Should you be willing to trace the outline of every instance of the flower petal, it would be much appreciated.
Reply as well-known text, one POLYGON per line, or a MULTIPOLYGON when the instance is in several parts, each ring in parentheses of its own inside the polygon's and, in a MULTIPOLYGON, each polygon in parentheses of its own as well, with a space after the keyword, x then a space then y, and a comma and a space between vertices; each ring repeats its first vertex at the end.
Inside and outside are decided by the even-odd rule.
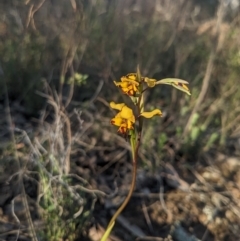
POLYGON ((134 92, 135 93, 133 89, 129 89, 131 90, 128 90, 127 94, 130 96, 134 96, 134 92))
POLYGON ((137 74, 135 73, 130 73, 125 76, 129 79, 136 80, 137 78, 137 74))
POLYGON ((111 121, 111 124, 117 126, 121 126, 123 122, 123 119, 119 117, 115 116, 111 121))
POLYGON ((126 87, 122 88, 123 93, 128 94, 130 90, 129 87, 124 88, 126 87))
POLYGON ((156 85, 156 79, 150 79, 146 77, 145 76, 144 80, 147 84, 148 86, 152 88, 153 87, 156 85))
POLYGON ((137 77, 136 73, 130 73, 125 76, 122 76, 121 79, 122 82, 129 82, 138 86, 139 84, 137 81, 137 77))
POLYGON ((114 109, 121 111, 122 109, 125 105, 125 103, 121 103, 117 104, 114 102, 110 102, 110 106, 113 110, 114 109))
POLYGON ((120 114, 121 118, 128 120, 134 120, 135 123, 135 120, 132 109, 128 108, 130 107, 124 106, 121 111, 120 114))
POLYGON ((119 133, 123 134, 127 133, 127 129, 128 130, 126 125, 121 125, 118 130, 119 133))
POLYGON ((114 81, 114 84, 118 87, 119 87, 123 88, 128 87, 129 83, 128 85, 128 82, 118 82, 114 81))
POLYGON ((162 116, 162 114, 161 110, 157 109, 154 110, 150 112, 143 112, 139 115, 144 117, 147 118, 151 118, 156 115, 158 115, 162 116))
POLYGON ((127 120, 127 128, 129 129, 133 129, 133 123, 129 120, 127 120))

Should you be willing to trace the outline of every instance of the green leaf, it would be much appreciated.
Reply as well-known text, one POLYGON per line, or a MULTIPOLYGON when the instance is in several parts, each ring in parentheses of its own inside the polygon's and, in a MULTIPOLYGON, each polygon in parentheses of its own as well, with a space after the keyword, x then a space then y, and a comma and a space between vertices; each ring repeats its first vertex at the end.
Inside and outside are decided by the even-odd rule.
POLYGON ((135 106, 136 105, 137 105, 139 97, 130 96, 131 99, 135 106))
POLYGON ((177 127, 176 128, 176 134, 178 138, 180 138, 183 132, 182 128, 179 126, 177 127))
POLYGON ((161 150, 168 139, 166 134, 165 133, 161 133, 158 139, 158 144, 160 148, 161 150))
POLYGON ((191 128, 192 127, 196 125, 198 120, 199 120, 200 115, 198 113, 194 113, 192 120, 190 124, 191 128))
POLYGON ((161 80, 160 80, 155 83, 158 84, 170 84, 171 86, 171 83, 177 83, 175 82, 185 84, 190 84, 185 80, 184 80, 176 78, 166 78, 161 80))
POLYGON ((192 95, 191 94, 187 86, 188 82, 184 80, 175 78, 167 78, 160 80, 156 82, 156 85, 160 84, 164 84, 171 85, 176 88, 188 94, 188 95, 192 95))
POLYGON ((138 64, 137 69, 137 81, 140 83, 142 79, 139 66, 138 64))
POLYGON ((219 137, 219 134, 217 133, 212 133, 209 139, 208 140, 206 145, 205 148, 206 149, 208 150, 214 143, 219 137))
POLYGON ((200 128, 198 127, 193 127, 191 133, 190 132, 191 139, 192 141, 196 141, 196 140, 198 137, 200 133, 200 128))

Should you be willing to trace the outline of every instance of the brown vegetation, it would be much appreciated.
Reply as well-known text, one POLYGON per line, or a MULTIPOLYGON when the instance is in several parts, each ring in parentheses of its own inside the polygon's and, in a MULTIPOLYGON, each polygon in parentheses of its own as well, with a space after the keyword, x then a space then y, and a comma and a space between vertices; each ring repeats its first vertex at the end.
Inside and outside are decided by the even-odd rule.
POLYGON ((113 115, 108 105, 109 101, 123 98, 116 92, 112 81, 127 73, 135 71, 139 63, 142 75, 156 78, 175 77, 187 80, 190 84, 191 98, 165 86, 146 95, 149 109, 155 106, 163 110, 163 118, 153 120, 145 127, 138 171, 137 186, 131 202, 118 220, 116 228, 109 240, 239 240, 240 216, 240 163, 240 92, 239 86, 240 66, 240 21, 239 8, 221 1, 156 0, 152 1, 136 0, 87 1, 77 0, 34 0, 20 1, 0 1, 0 192, 0 240, 99 240, 113 212, 121 203, 129 188, 131 169, 129 147, 124 138, 116 134, 109 122, 113 115))

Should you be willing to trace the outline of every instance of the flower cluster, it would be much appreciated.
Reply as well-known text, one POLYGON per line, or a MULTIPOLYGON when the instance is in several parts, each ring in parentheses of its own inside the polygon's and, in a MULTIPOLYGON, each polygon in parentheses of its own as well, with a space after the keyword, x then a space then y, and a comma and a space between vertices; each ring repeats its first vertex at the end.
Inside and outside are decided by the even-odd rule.
POLYGON ((128 95, 131 96, 136 96, 137 94, 141 94, 140 87, 141 87, 141 83, 146 83, 148 87, 153 87, 156 85, 157 81, 158 80, 147 78, 149 77, 140 77, 140 83, 139 81, 136 73, 130 73, 125 76, 121 77, 121 82, 114 81, 114 84, 121 89, 123 93, 128 95))
POLYGON ((118 132, 125 135, 131 130, 133 130, 135 125, 136 119, 141 118, 139 117, 151 118, 156 115, 162 116, 162 111, 158 109, 148 112, 143 111, 143 107, 140 108, 141 103, 139 102, 142 97, 142 93, 148 88, 152 88, 157 85, 164 84, 171 85, 176 88, 190 95, 191 95, 189 90, 187 86, 188 82, 184 80, 171 78, 163 79, 158 81, 155 79, 140 76, 140 74, 136 73, 130 73, 125 76, 121 77, 121 82, 114 81, 114 84, 119 88, 120 88, 123 93, 127 95, 133 99, 135 97, 138 101, 134 103, 139 105, 138 112, 136 116, 133 110, 126 105, 125 103, 121 103, 117 104, 113 102, 110 103, 110 107, 119 111, 117 115, 111 120, 111 124, 119 127, 118 132), (144 85, 147 87, 144 89, 144 85))
POLYGON ((139 86, 140 86, 138 81, 137 80, 136 74, 132 73, 125 76, 121 77, 121 82, 118 82, 114 81, 114 84, 122 90, 124 94, 126 94, 130 96, 135 96, 138 92, 139 94, 139 86))
POLYGON ((110 107, 114 109, 119 110, 119 113, 111 120, 111 124, 118 126, 119 126, 118 132, 122 134, 125 134, 128 130, 133 129, 133 126, 135 122, 135 117, 133 113, 133 110, 126 106, 124 103, 116 104, 114 102, 110 102, 110 107))
MULTIPOLYGON (((117 103, 111 102, 109 106, 113 109, 119 110, 119 113, 111 120, 111 124, 112 124, 119 127, 118 132, 122 134, 126 134, 129 130, 134 129, 134 126, 136 119, 132 109, 127 106, 123 103, 115 104, 117 103)), ((142 112, 138 117, 142 116, 143 117, 147 118, 151 118, 155 115, 162 115, 162 113, 159 109, 155 109, 155 110, 148 112, 142 112)))

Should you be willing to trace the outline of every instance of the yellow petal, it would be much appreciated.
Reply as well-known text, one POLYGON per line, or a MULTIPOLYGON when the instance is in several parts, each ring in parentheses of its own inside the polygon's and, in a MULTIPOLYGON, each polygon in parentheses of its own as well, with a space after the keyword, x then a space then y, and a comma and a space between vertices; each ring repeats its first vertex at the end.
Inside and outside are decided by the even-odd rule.
POLYGON ((120 86, 120 85, 122 82, 113 81, 114 83, 117 87, 120 86))
POLYGON ((127 94, 130 96, 134 96, 134 92, 135 93, 133 89, 129 89, 131 90, 128 90, 127 94))
POLYGON ((127 86, 126 88, 122 88, 122 91, 126 94, 128 94, 129 90, 129 88, 127 86))
POLYGON ((135 80, 136 82, 137 77, 136 73, 130 73, 126 75, 126 78, 133 80, 135 80))
POLYGON ((111 120, 111 124, 117 126, 121 126, 122 122, 123 124, 123 119, 119 117, 115 116, 117 117, 115 117, 111 120))
POLYGON ((156 115, 158 115, 162 116, 162 114, 161 110, 157 109, 154 110, 150 112, 143 112, 139 115, 144 117, 147 118, 151 118, 156 115))
POLYGON ((133 129, 133 123, 129 120, 127 120, 127 128, 129 129, 133 129))
POLYGON ((110 106, 113 110, 114 109, 121 111, 122 109, 125 105, 126 104, 122 103, 117 104, 114 102, 110 102, 110 106))
POLYGON ((136 85, 132 85, 133 91, 136 92, 137 92, 138 89, 137 89, 136 85))
POLYGON ((114 81, 114 84, 118 87, 122 88, 126 88, 130 85, 129 84, 128 82, 118 82, 114 81))
POLYGON ((129 120, 127 119, 132 119, 134 117, 132 109, 128 108, 130 107, 124 106, 121 111, 120 113, 121 117, 121 118, 125 119, 129 120))
POLYGON ((134 84, 137 86, 140 84, 135 80, 137 78, 133 79, 132 77, 130 78, 126 77, 128 76, 123 76, 122 78, 121 76, 121 81, 124 82, 126 82, 134 84))
POLYGON ((146 77, 145 79, 144 77, 144 81, 148 84, 147 85, 152 88, 153 87, 156 85, 156 79, 150 79, 146 77))

